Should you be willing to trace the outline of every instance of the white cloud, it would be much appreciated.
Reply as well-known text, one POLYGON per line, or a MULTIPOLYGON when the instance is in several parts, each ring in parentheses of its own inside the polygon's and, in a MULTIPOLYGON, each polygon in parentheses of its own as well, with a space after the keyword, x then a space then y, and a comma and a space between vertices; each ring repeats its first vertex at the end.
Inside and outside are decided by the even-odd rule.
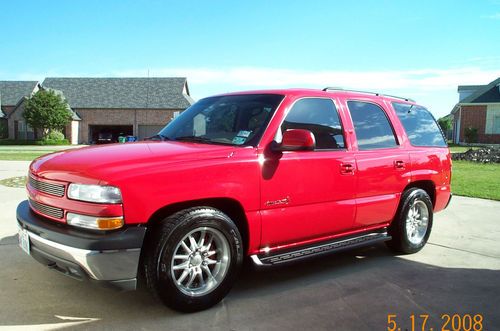
MULTIPOLYGON (((188 78, 191 85, 202 84, 212 84, 233 86, 237 88, 242 87, 271 88, 289 86, 310 87, 341 86, 345 88, 374 89, 384 90, 411 89, 416 92, 421 91, 455 88, 461 84, 486 84, 500 75, 500 70, 484 70, 473 67, 457 69, 434 69, 379 71, 365 71, 367 72, 322 70, 312 71, 303 71, 299 70, 251 67, 239 67, 225 69, 203 68, 162 68, 150 70, 151 76, 184 76, 188 78)), ((114 76, 144 76, 144 70, 131 70, 112 73, 114 76)))
MULTIPOLYGON (((387 90, 411 90, 416 94, 430 91, 454 89, 459 85, 476 84, 486 84, 500 76, 500 69, 487 70, 476 67, 469 67, 457 69, 427 69, 405 70, 367 71, 324 70, 315 70, 311 71, 301 70, 258 67, 209 68, 184 67, 186 68, 154 68, 149 71, 151 77, 161 77, 174 76, 187 77, 190 85, 212 85, 223 86, 230 89, 247 88, 314 87, 337 86, 345 88, 387 90)), ((141 69, 94 73, 62 72, 51 70, 45 73, 21 73, 12 79, 37 79, 41 80, 46 77, 146 77, 149 70, 141 69)))
POLYGON ((487 15, 482 16, 482 18, 497 20, 500 20, 500 13, 493 13, 495 14, 487 15))

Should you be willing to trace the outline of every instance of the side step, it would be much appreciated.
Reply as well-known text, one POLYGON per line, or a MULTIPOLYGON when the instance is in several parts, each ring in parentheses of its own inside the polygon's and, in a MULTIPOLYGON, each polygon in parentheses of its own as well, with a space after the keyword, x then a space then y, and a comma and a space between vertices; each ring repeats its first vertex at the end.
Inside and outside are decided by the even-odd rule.
POLYGON ((283 250, 273 253, 274 252, 251 255, 253 262, 258 266, 268 266, 281 264, 299 260, 310 257, 331 253, 363 246, 371 245, 380 242, 389 240, 392 238, 387 234, 387 230, 385 228, 379 231, 360 234, 353 236, 339 238, 310 245, 298 247, 293 249, 283 250))

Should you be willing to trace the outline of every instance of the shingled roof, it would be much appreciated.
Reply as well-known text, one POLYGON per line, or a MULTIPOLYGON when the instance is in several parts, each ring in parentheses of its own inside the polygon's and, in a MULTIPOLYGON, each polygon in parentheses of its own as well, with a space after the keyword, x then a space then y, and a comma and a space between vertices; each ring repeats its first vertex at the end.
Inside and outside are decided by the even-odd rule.
POLYGON ((34 90, 38 83, 37 81, 0 81, 0 102, 2 106, 14 106, 24 97, 28 97, 34 90))
MULTIPOLYGON (((460 101, 460 103, 495 103, 500 102, 500 77, 486 85, 478 86, 471 86, 477 88, 477 90, 469 96, 460 101)), ((458 90, 462 89, 468 86, 458 86, 458 90)))
POLYGON ((47 78, 42 82, 42 87, 56 89, 62 91, 68 102, 73 109, 78 108, 88 108, 139 109, 143 108, 164 109, 184 109, 190 106, 193 102, 189 95, 189 91, 187 88, 186 78, 47 78))

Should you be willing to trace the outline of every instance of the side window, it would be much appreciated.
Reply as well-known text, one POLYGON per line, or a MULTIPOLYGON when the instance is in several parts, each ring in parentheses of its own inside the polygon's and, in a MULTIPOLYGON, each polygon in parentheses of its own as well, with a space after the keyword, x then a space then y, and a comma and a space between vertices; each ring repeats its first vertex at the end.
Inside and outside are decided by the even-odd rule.
POLYGON ((281 134, 289 129, 305 129, 310 131, 314 134, 316 143, 316 149, 336 149, 345 148, 344 139, 341 125, 337 110, 332 100, 328 99, 314 98, 305 98, 296 102, 286 117, 281 127, 281 134))
POLYGON ((428 146, 445 147, 447 146, 441 130, 433 117, 428 110, 420 106, 401 103, 393 103, 393 107, 405 130, 412 145, 415 146, 428 146))
POLYGON ((357 101, 347 101, 348 106, 354 126, 359 150, 367 150, 396 147, 397 144, 392 127, 383 109, 375 104, 357 101))

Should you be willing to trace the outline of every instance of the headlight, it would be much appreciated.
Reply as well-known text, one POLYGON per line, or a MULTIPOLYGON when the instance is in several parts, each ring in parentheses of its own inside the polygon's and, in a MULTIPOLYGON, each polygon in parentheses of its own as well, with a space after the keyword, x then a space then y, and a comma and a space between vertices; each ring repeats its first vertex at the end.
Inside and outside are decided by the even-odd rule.
POLYGON ((81 215, 72 213, 68 213, 66 219, 68 224, 75 226, 89 229, 102 230, 111 230, 120 228, 124 225, 123 217, 98 217, 85 215, 81 215))
POLYGON ((68 197, 72 199, 91 202, 104 203, 122 203, 122 198, 121 193, 119 188, 111 186, 90 185, 80 184, 70 184, 68 188, 68 197))

